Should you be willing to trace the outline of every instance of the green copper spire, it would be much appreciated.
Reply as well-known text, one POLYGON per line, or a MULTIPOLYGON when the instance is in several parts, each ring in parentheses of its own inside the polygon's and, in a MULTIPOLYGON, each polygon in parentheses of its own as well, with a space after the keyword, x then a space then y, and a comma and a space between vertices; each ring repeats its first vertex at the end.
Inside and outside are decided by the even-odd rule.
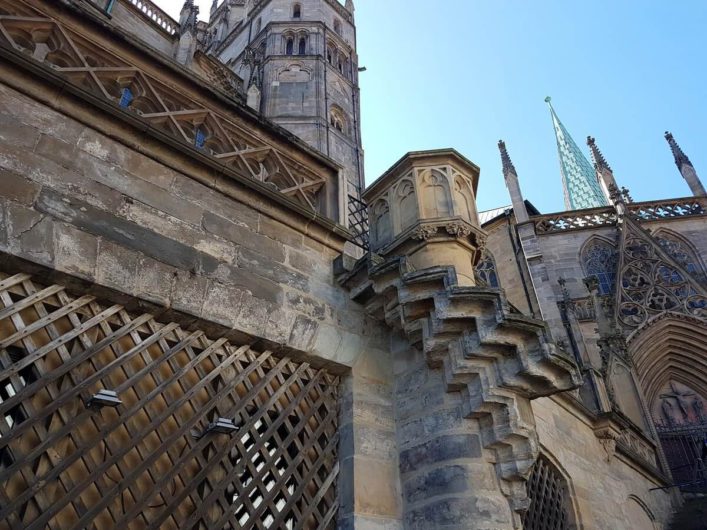
POLYGON ((608 202, 601 189, 594 169, 557 116, 551 104, 551 97, 546 97, 545 102, 549 105, 556 137, 562 177, 565 203, 566 210, 572 210, 608 206, 608 202))

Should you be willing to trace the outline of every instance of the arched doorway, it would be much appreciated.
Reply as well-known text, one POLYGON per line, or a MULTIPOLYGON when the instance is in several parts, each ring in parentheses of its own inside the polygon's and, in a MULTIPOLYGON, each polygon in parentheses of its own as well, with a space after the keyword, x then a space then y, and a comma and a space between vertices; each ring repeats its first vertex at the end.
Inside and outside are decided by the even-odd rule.
POLYGON ((697 317, 667 313, 653 318, 629 337, 629 349, 646 402, 654 423, 675 484, 680 485, 684 489, 707 490, 707 474, 704 467, 707 462, 707 322, 697 317))

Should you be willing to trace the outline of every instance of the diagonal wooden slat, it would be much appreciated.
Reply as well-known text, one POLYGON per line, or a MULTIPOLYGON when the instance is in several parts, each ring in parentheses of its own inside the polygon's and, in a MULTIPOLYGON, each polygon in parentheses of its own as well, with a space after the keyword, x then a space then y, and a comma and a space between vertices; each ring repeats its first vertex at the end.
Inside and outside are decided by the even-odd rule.
POLYGON ((175 324, 158 324, 150 315, 132 316, 120 306, 104 307, 93 299, 72 297, 60 286, 37 286, 28 275, 0 275, 0 389, 12 384, 13 395, 0 393, 0 519, 17 528, 187 528, 283 528, 290 525, 308 530, 332 528, 337 516, 337 378, 324 371, 245 346, 235 347, 223 339, 211 341, 200 331, 185 332, 175 324), (100 388, 114 388, 124 403, 115 409, 89 409, 83 405, 85 398, 100 388), (228 417, 242 424, 236 436, 211 435, 192 437, 218 416, 228 417))

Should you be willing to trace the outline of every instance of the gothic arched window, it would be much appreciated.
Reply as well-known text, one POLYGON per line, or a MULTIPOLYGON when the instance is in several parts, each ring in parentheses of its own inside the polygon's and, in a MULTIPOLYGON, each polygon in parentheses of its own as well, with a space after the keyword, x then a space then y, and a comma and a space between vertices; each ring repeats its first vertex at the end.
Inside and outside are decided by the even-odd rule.
POLYGON ((529 508, 522 517, 523 530, 568 530, 571 524, 568 508, 569 501, 566 482, 556 467, 544 456, 540 455, 534 465, 530 476, 526 484, 527 493, 530 501, 529 508))
POLYGON ((293 6, 292 18, 299 19, 301 18, 301 4, 298 3, 293 6))
POLYGON ((666 230, 659 230, 654 236, 657 241, 663 250, 688 272, 698 279, 703 277, 704 271, 701 262, 696 253, 687 242, 686 242, 679 236, 666 230))
POLYGON ((299 41, 298 52, 299 55, 305 55, 306 53, 306 37, 300 37, 299 41))
POLYGON ((202 127, 198 127, 195 132, 194 143, 195 147, 202 149, 204 146, 206 139, 206 133, 202 127))
POLYGON ((610 294, 613 291, 616 280, 618 258, 616 250, 614 246, 605 240, 596 238, 591 241, 583 247, 581 258, 584 269, 587 276, 596 276, 599 284, 599 294, 604 295, 610 294))
POLYGON ((132 101, 134 97, 132 92, 130 88, 126 87, 121 90, 121 96, 119 102, 119 107, 124 108, 130 107, 129 106, 132 101))
POLYGON ((286 49, 285 51, 286 55, 293 55, 294 45, 294 40, 292 37, 288 37, 286 43, 286 49))
POLYGON ((495 288, 500 288, 494 257, 488 252, 484 252, 479 262, 475 268, 475 274, 477 285, 495 288))

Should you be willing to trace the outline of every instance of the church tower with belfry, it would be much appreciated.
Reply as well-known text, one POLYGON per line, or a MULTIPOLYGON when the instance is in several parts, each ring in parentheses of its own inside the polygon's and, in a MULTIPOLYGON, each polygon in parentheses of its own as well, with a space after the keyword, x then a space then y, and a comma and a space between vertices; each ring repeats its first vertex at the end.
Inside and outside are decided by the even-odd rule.
POLYGON ((262 115, 288 130, 305 142, 341 165, 350 195, 359 196, 364 184, 363 154, 360 130, 360 111, 354 6, 352 0, 341 3, 337 0, 213 0, 205 40, 205 52, 219 59, 244 81, 248 105, 262 115))

